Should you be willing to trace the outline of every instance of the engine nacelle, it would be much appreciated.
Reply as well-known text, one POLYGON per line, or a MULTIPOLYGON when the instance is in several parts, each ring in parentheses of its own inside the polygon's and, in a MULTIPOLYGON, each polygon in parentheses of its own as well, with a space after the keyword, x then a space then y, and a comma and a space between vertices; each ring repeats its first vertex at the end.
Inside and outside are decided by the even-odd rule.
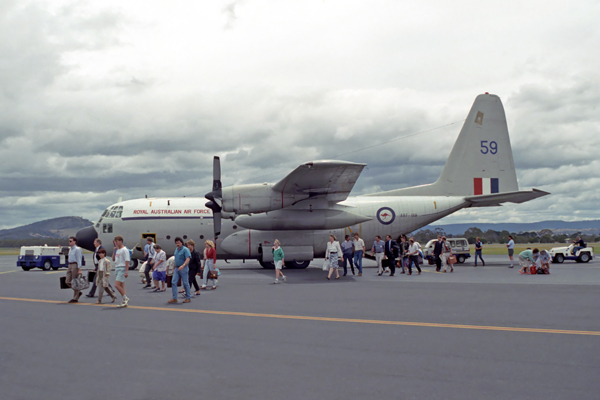
POLYGON ((247 229, 262 230, 313 230, 338 229, 354 225, 372 220, 372 218, 337 209, 313 210, 303 210, 283 209, 260 214, 261 215, 243 215, 235 218, 236 224, 247 229))
POLYGON ((292 205, 296 202, 308 198, 309 194, 303 195, 287 194, 272 190, 272 184, 264 183, 262 184, 253 184, 233 186, 227 187, 222 189, 223 211, 241 214, 260 213, 284 208, 292 205))

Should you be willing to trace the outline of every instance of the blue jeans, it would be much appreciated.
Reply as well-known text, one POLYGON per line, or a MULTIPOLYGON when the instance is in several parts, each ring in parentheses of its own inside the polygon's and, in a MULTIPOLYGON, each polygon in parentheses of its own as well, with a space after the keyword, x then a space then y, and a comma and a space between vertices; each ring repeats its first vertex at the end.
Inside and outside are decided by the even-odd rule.
POLYGON ((405 270, 406 264, 409 259, 410 258, 406 256, 402 256, 401 259, 401 264, 402 272, 405 273, 405 270))
MULTIPOLYGON (((207 259, 204 268, 203 279, 203 283, 202 287, 206 287, 208 279, 208 272, 214 270, 213 259, 207 259)), ((218 280, 212 279, 213 283, 213 286, 216 286, 218 280)))
POLYGON ((177 299, 177 294, 178 292, 177 288, 177 284, 180 278, 181 278, 183 286, 185 290, 185 295, 186 299, 191 299, 190 291, 190 287, 188 278, 189 272, 189 265, 182 269, 184 270, 179 271, 178 267, 175 268, 173 273, 172 280, 172 295, 173 299, 177 299))
POLYGON ((352 253, 343 253, 343 257, 344 259, 343 263, 344 275, 348 274, 347 273, 347 264, 349 263, 353 273, 354 273, 354 269, 353 258, 352 253))
POLYGON ((360 274, 361 273, 362 275, 362 267, 363 251, 361 250, 359 251, 355 251, 354 256, 354 264, 357 268, 360 274))
POLYGON ((482 250, 476 250, 475 253, 475 265, 477 265, 477 260, 478 256, 479 258, 482 262, 483 264, 484 262, 484 261, 482 257, 482 250))

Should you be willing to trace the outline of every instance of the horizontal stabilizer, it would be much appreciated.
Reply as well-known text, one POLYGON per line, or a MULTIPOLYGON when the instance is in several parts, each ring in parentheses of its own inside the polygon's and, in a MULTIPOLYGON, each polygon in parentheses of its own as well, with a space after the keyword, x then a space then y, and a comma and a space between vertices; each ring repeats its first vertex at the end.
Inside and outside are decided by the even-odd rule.
POLYGON ((465 197, 465 200, 472 203, 471 207, 477 207, 498 206, 502 203, 508 202, 517 203, 522 203, 551 194, 550 193, 536 189, 532 189, 531 191, 522 191, 508 192, 495 194, 481 195, 465 197))

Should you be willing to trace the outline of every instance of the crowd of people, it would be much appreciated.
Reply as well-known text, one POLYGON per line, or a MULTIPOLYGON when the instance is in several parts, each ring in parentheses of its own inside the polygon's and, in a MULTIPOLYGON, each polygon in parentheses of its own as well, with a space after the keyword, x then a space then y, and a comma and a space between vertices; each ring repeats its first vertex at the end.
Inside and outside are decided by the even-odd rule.
MULTIPOLYGON (((208 280, 212 281, 211 290, 217 289, 219 271, 215 266, 217 260, 215 245, 211 240, 205 240, 203 255, 199 253, 193 240, 184 241, 179 236, 174 239, 176 247, 174 255, 168 259, 161 246, 148 236, 143 250, 145 261, 139 269, 145 280, 144 289, 149 289, 153 292, 164 292, 171 286, 171 298, 167 303, 178 303, 178 294, 184 297, 183 303, 191 302, 191 286, 195 291, 194 296, 200 296, 202 290, 208 290, 208 280), (202 281, 201 286, 197 281, 198 276, 202 281)), ((116 292, 120 293, 122 300, 118 307, 127 307, 129 299, 126 293, 125 284, 131 260, 130 251, 124 245, 122 236, 116 235, 113 241, 112 263, 108 257, 100 239, 94 241, 95 250, 92 258, 96 273, 92 287, 86 297, 94 297, 98 288, 98 297, 97 304, 101 304, 104 292, 109 295, 113 303, 117 300, 116 292), (114 265, 115 288, 108 282, 114 265)), ((404 274, 412 275, 413 267, 420 276, 422 271, 420 265, 424 261, 421 246, 414 238, 401 235, 399 243, 388 234, 384 240, 378 235, 371 246, 370 255, 375 258, 378 277, 386 273, 394 277, 397 268, 404 274)), ((340 244, 335 235, 331 234, 327 243, 323 269, 328 272, 327 277, 329 281, 335 273, 335 279, 340 279, 339 269, 343 267, 343 276, 348 275, 348 265, 353 275, 363 276, 363 257, 366 251, 365 243, 358 233, 354 233, 353 238, 349 235, 345 235, 345 240, 340 244)), ((529 248, 518 254, 521 274, 549 274, 551 258, 549 251, 529 248)), ((82 252, 78 246, 76 237, 69 237, 68 267, 65 281, 68 286, 73 288, 73 297, 68 303, 77 303, 83 293, 71 286, 72 280, 82 274, 82 252)), ((456 259, 445 236, 439 235, 433 247, 433 257, 437 272, 453 272, 456 259)), ((285 265, 285 252, 277 238, 272 248, 273 262, 275 269, 275 278, 274 283, 287 282, 287 276, 283 274, 282 269, 285 265)), ((486 265, 482 255, 483 245, 479 237, 475 239, 475 267, 479 259, 484 267, 486 265)), ((510 236, 506 245, 510 262, 509 268, 514 268, 514 238, 510 236)), ((585 243, 579 238, 574 244, 581 248, 585 248, 585 243)))
MULTIPOLYGON (((149 289, 153 292, 165 292, 169 285, 172 289, 171 298, 167 303, 178 303, 178 294, 184 297, 183 303, 191 303, 191 285, 195 290, 195 296, 199 296, 201 290, 207 290, 208 279, 212 281, 212 290, 217 288, 219 270, 215 267, 216 261, 216 252, 214 243, 210 240, 206 240, 202 257, 196 249, 193 239, 185 242, 179 236, 174 239, 176 247, 174 255, 168 259, 161 246, 148 236, 144 251, 145 261, 140 268, 145 278, 146 284, 143 289, 149 289), (197 275, 202 279, 202 285, 198 286, 197 275), (181 290, 177 290, 179 285, 183 286, 181 290)), ((128 276, 131 257, 130 251, 123 245, 123 236, 117 235, 113 241, 112 263, 109 259, 100 239, 95 239, 94 244, 95 250, 92 258, 96 274, 90 292, 85 296, 94 297, 98 288, 98 297, 97 304, 101 304, 103 293, 107 293, 114 303, 117 298, 115 291, 108 281, 114 264, 115 282, 115 288, 121 296, 122 300, 118 307, 127 307, 130 298, 126 295, 125 282, 128 276)), ((77 245, 77 237, 70 237, 69 242, 68 268, 65 283, 71 288, 73 279, 82 274, 82 257, 81 250, 77 245)), ((81 291, 73 288, 73 297, 68 303, 77 303, 82 295, 81 291)))

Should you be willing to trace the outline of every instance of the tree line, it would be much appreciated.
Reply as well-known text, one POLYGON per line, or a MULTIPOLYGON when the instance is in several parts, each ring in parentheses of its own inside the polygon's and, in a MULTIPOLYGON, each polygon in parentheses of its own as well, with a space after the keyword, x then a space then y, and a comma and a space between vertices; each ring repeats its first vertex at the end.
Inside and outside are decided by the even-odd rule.
POLYGON ((432 230, 428 229, 420 230, 411 235, 418 241, 423 244, 432 239, 437 238, 438 234, 448 237, 457 237, 466 238, 470 244, 474 244, 478 236, 484 244, 491 244, 495 243, 504 244, 508 242, 508 236, 511 235, 516 243, 520 244, 549 243, 564 243, 571 242, 580 236, 586 243, 594 243, 600 240, 600 235, 584 234, 577 232, 569 235, 562 233, 555 233, 549 229, 543 229, 539 231, 512 233, 506 230, 499 231, 489 230, 485 232, 475 226, 468 229, 462 234, 454 235, 445 233, 444 229, 439 227, 432 230))

